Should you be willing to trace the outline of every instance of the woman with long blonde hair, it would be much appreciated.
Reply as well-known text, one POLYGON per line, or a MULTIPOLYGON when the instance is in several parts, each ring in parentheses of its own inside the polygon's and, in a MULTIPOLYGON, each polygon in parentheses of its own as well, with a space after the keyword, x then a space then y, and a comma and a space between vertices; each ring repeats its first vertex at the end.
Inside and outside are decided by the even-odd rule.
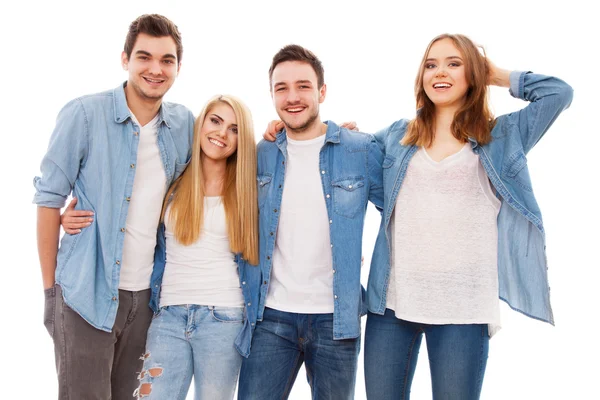
POLYGON ((558 78, 497 68, 471 40, 463 35, 444 34, 433 39, 425 51, 415 83, 417 114, 413 120, 400 120, 375 135, 385 147, 384 174, 385 201, 380 230, 372 260, 368 286, 368 313, 365 337, 365 376, 368 399, 408 399, 422 337, 426 337, 431 375, 433 399, 479 399, 487 361, 489 338, 500 326, 499 298, 527 316, 553 324, 546 269, 545 239, 540 210, 533 194, 525 156, 544 134, 560 113, 571 104, 572 88, 558 78), (510 88, 512 96, 531 103, 520 111, 494 118, 488 106, 488 85, 510 88))
POLYGON ((151 287, 153 292, 151 303, 155 315, 149 328, 143 369, 139 375, 140 385, 135 394, 138 398, 159 399, 184 399, 194 377, 196 399, 229 399, 233 397, 243 356, 248 356, 252 330, 256 320, 256 314, 250 306, 256 298, 249 290, 250 279, 260 279, 260 273, 255 266, 258 262, 257 200, 256 185, 256 154, 252 119, 248 108, 234 96, 220 95, 214 97, 206 104, 195 123, 191 161, 183 173, 168 190, 163 207, 151 287))

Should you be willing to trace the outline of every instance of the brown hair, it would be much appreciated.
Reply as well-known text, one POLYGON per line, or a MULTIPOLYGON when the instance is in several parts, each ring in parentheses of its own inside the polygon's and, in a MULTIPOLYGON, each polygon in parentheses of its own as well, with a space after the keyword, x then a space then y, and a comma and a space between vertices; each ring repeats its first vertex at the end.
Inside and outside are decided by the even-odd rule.
POLYGON ((269 69, 269 81, 272 85, 272 75, 275 68, 279 63, 290 61, 298 61, 307 63, 311 65, 317 76, 317 81, 319 90, 324 84, 324 70, 321 61, 316 56, 316 55, 309 50, 301 46, 292 44, 293 45, 288 45, 280 49, 273 58, 272 63, 269 69))
POLYGON ((210 99, 201 112, 195 122, 191 161, 184 172, 171 186, 165 198, 161 219, 164 219, 165 211, 171 196, 169 220, 173 225, 174 236, 179 243, 186 245, 192 244, 200 237, 203 225, 205 189, 201 158, 202 154, 200 132, 206 117, 217 104, 227 104, 232 108, 236 116, 238 132, 238 146, 236 151, 228 157, 222 195, 222 199, 226 216, 228 237, 232 253, 241 253, 243 258, 253 265, 258 265, 258 215, 256 173, 257 169, 256 146, 252 119, 249 109, 238 99, 229 95, 217 95, 210 99))
POLYGON ((425 93, 423 82, 424 69, 429 52, 433 44, 442 39, 451 39, 464 58, 465 68, 465 76, 469 87, 466 94, 464 103, 455 114, 451 127, 452 133, 459 141, 466 142, 470 136, 480 144, 487 144, 491 139, 491 131, 495 121, 488 104, 489 67, 485 57, 471 39, 461 34, 443 34, 434 38, 428 45, 421 62, 415 83, 415 91, 417 115, 408 125, 406 134, 400 143, 404 145, 430 146, 433 142, 435 131, 435 106, 425 93))
POLYGON ((181 36, 177 26, 167 18, 158 14, 144 14, 132 22, 129 27, 124 46, 124 51, 129 59, 139 34, 142 33, 155 37, 161 37, 170 36, 174 41, 176 45, 176 49, 177 63, 181 62, 183 51, 181 36))

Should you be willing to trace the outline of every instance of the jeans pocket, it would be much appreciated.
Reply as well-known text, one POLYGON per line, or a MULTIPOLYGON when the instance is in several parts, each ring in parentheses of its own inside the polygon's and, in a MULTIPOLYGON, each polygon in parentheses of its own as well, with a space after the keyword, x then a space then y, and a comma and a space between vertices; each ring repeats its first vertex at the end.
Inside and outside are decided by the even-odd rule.
POLYGON ((211 309, 211 314, 214 319, 219 322, 230 323, 242 323, 244 319, 244 307, 228 307, 212 306, 211 309))
POLYGON ((53 337, 54 331, 54 327, 56 304, 56 285, 44 290, 44 299, 45 303, 44 306, 44 325, 49 333, 50 337, 53 337))

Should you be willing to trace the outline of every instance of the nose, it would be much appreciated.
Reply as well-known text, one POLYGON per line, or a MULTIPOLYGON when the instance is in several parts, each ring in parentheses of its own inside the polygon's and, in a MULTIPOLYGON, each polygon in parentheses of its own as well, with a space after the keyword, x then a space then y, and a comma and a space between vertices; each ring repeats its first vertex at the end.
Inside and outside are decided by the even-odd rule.
POLYGON ((437 69, 435 75, 437 77, 446 76, 447 74, 445 67, 442 65, 440 65, 437 69))
POLYGON ((149 65, 148 69, 150 73, 156 75, 160 75, 161 73, 160 60, 153 60, 149 65))
POLYGON ((288 92, 288 97, 287 99, 288 103, 295 103, 299 102, 300 98, 299 94, 297 90, 293 88, 291 88, 288 92))
POLYGON ((225 137, 227 132, 227 128, 226 126, 222 126, 221 129, 217 130, 217 132, 216 132, 219 137, 223 138, 225 137))

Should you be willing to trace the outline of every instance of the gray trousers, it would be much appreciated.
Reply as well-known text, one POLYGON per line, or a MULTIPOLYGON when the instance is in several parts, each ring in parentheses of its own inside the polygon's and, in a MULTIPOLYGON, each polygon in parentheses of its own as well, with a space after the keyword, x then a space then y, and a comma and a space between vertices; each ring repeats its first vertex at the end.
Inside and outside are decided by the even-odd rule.
POLYGON ((54 342, 56 367, 59 385, 58 400, 129 400, 133 398, 133 393, 138 385, 137 375, 142 369, 147 333, 152 317, 152 312, 148 305, 150 297, 150 289, 136 292, 119 290, 119 306, 112 332, 101 331, 88 324, 83 318, 64 303, 60 285, 45 290, 44 323, 54 342))

